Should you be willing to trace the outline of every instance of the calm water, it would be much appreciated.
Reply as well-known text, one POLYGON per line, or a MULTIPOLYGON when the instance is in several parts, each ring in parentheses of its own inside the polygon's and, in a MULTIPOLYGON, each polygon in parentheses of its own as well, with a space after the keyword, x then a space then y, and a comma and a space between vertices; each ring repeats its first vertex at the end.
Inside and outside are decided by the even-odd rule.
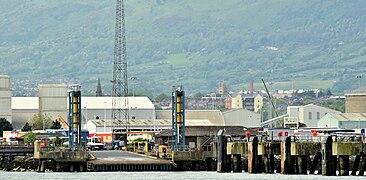
POLYGON ((126 179, 158 179, 167 180, 200 179, 216 179, 220 180, 229 179, 256 179, 273 180, 277 179, 286 180, 298 180, 302 179, 306 180, 315 179, 366 179, 365 176, 361 177, 356 176, 340 177, 327 177, 319 175, 292 175, 270 174, 258 174, 236 173, 227 173, 205 172, 96 172, 74 173, 56 173, 50 172, 46 173, 26 172, 0 172, 0 179, 33 179, 38 180, 53 179, 53 180, 57 179, 80 180, 84 179, 91 180, 110 180, 117 179, 121 180, 126 179))

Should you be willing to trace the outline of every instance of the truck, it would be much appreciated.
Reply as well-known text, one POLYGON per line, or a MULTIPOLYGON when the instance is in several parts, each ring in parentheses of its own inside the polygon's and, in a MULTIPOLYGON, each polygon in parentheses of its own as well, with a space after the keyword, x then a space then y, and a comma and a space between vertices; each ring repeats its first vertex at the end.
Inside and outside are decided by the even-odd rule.
POLYGON ((101 140, 101 138, 97 136, 92 137, 88 138, 87 148, 91 150, 102 150, 104 149, 104 145, 101 140))

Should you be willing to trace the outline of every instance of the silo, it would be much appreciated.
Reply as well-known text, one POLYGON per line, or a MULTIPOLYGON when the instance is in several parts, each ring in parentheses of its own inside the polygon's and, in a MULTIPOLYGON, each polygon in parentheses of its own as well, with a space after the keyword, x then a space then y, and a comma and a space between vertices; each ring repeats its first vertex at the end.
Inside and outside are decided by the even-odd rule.
POLYGON ((41 84, 38 86, 39 106, 39 112, 45 114, 50 115, 54 120, 59 114, 62 118, 67 119, 67 86, 63 84, 41 84))
POLYGON ((0 75, 0 118, 5 118, 10 122, 12 122, 12 116, 11 118, 12 113, 11 108, 11 85, 9 76, 4 75, 0 75))

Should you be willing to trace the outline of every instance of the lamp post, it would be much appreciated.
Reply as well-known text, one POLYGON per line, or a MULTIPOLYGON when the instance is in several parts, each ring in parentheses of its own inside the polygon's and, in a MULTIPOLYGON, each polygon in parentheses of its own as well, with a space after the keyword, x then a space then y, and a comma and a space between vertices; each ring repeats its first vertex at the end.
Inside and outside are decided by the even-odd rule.
POLYGON ((106 113, 107 105, 106 107, 107 102, 103 102, 105 106, 104 111, 104 132, 106 132, 106 113))
POLYGON ((264 120, 264 116, 263 115, 265 111, 266 113, 265 109, 261 108, 260 112, 261 110, 261 122, 265 121, 264 120))
POLYGON ((132 82, 133 88, 132 92, 133 90, 133 96, 134 98, 134 93, 135 83, 133 81, 137 80, 137 77, 130 77, 130 79, 133 83, 132 82))
POLYGON ((42 113, 41 115, 43 122, 42 126, 44 126, 42 128, 44 132, 45 129, 45 120, 44 119, 46 118, 42 117, 42 113))
POLYGON ((82 128, 86 128, 84 127, 84 123, 85 125, 87 121, 87 107, 86 106, 84 107, 85 111, 85 116, 83 116, 83 118, 81 120, 81 124, 82 128), (83 121, 84 117, 85 119, 85 123, 83 121))

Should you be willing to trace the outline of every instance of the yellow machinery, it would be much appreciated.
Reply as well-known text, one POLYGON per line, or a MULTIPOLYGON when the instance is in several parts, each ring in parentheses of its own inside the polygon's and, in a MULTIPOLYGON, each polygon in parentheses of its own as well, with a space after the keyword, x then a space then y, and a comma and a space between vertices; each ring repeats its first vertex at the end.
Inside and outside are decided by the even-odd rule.
POLYGON ((168 153, 168 147, 164 145, 160 145, 158 148, 159 155, 161 153, 168 153))
POLYGON ((54 121, 55 122, 60 122, 62 125, 64 130, 65 129, 69 129, 69 126, 67 122, 59 115, 58 116, 54 121))
POLYGON ((138 141, 140 142, 135 141, 134 143, 133 141, 134 152, 139 153, 147 153, 148 151, 148 142, 146 141, 138 141))

